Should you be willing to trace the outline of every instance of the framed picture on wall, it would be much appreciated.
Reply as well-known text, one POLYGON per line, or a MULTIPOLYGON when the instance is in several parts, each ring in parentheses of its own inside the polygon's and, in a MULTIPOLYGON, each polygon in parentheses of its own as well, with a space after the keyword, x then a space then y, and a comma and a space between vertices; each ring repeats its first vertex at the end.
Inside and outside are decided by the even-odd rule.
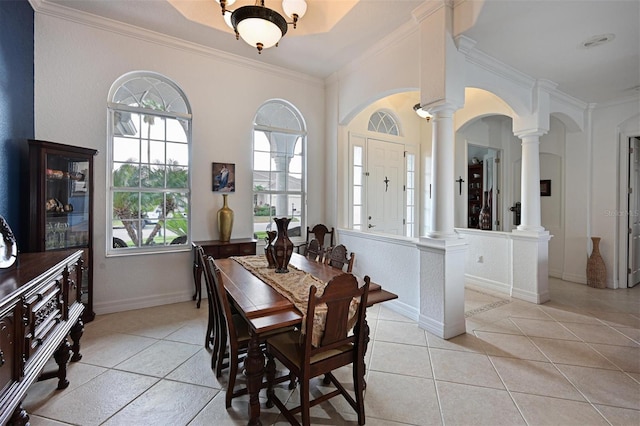
POLYGON ((551 196, 551 180, 541 180, 540 183, 540 195, 543 196, 551 196))
POLYGON ((212 162, 212 192, 223 192, 230 193, 235 192, 235 164, 231 163, 222 163, 212 162))

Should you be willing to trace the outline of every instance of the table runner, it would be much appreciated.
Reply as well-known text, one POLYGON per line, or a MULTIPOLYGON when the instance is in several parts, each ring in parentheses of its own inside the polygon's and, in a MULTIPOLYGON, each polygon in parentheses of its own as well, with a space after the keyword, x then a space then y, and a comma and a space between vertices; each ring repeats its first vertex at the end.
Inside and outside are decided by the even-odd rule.
MULTIPOLYGON (((265 255, 254 255, 252 256, 231 257, 254 275, 262 280, 288 299, 303 315, 303 325, 305 324, 308 304, 309 289, 313 284, 317 289, 316 296, 322 296, 327 283, 308 273, 299 269, 292 265, 288 265, 289 273, 276 273, 274 268, 268 268, 268 263, 265 255)), ((313 327, 312 344, 319 347, 324 331, 327 311, 326 304, 316 305, 313 327)), ((349 329, 355 325, 357 308, 359 301, 355 298, 350 305, 349 314, 349 329)), ((300 328, 303 334, 304 326, 300 328)))

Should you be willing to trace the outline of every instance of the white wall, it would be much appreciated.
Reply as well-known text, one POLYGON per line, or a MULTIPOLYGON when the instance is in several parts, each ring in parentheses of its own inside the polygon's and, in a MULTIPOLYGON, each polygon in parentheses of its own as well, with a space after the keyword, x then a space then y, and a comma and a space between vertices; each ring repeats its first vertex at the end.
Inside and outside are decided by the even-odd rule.
POLYGON ((192 180, 192 237, 195 241, 217 238, 216 212, 222 206, 222 197, 211 192, 211 161, 236 163, 237 189, 228 202, 235 213, 233 237, 250 237, 252 233, 251 163, 252 159, 252 122, 255 112, 262 103, 273 98, 282 98, 294 104, 306 119, 308 132, 308 182, 308 223, 324 222, 325 142, 324 82, 318 80, 244 59, 238 59, 193 45, 124 27, 90 26, 38 13, 35 22, 35 131, 36 138, 98 149, 95 169, 94 242, 94 305, 96 312, 103 313, 190 299, 193 289, 190 252, 105 258, 106 205, 107 95, 111 84, 124 73, 135 70, 148 70, 158 72, 172 79, 185 91, 193 111, 192 180))
POLYGON ((385 306, 409 318, 417 320, 419 315, 420 309, 419 303, 420 299, 420 263, 419 252, 416 248, 417 239, 359 232, 345 229, 339 229, 338 234, 340 242, 346 246, 349 251, 356 254, 353 273, 360 276, 369 275, 372 282, 379 284, 385 289, 398 295, 398 299, 391 302, 385 302, 385 306))
MULTIPOLYGON (((617 287, 617 263, 616 248, 618 240, 617 228, 619 215, 615 213, 626 209, 626 200, 619 200, 618 182, 620 168, 618 164, 620 144, 619 145, 620 126, 631 118, 636 117, 640 112, 640 99, 636 98, 627 101, 600 106, 594 109, 592 114, 591 159, 590 169, 591 195, 589 207, 591 211, 590 220, 590 232, 586 237, 595 236, 601 237, 600 248, 607 270, 607 282, 609 287, 617 287)), ((585 239, 587 244, 582 254, 586 271, 586 257, 591 251, 590 240, 585 239)), ((620 262, 626 262, 626 253, 619 253, 620 262)))

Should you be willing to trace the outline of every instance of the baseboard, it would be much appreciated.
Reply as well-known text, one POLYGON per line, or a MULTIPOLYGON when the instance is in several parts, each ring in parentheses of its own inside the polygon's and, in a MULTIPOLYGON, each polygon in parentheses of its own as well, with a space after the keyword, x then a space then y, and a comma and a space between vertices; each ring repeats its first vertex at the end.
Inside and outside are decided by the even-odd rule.
POLYGON ((474 287, 489 290, 503 294, 510 295, 511 291, 511 287, 509 284, 492 280, 487 279, 476 276, 465 274, 465 279, 466 283, 473 285, 474 287))
POLYGON ((146 308, 163 305, 188 301, 193 300, 193 292, 191 290, 161 295, 152 295, 131 299, 127 299, 107 302, 105 303, 94 303, 94 312, 98 315, 113 313, 146 308))

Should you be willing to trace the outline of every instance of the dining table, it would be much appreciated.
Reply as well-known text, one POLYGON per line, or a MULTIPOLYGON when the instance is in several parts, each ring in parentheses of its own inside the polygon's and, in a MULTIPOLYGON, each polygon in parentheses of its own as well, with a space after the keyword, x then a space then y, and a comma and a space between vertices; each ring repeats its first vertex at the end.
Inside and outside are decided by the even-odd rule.
MULTIPOLYGON (((261 334, 292 326, 301 325, 303 315, 288 298, 283 295, 264 279, 255 274, 233 257, 224 259, 216 259, 215 262, 222 273, 223 283, 229 300, 249 324, 250 339, 244 365, 249 397, 249 417, 248 426, 261 425, 259 394, 263 382, 265 357, 259 342, 261 334)), ((307 273, 321 281, 326 282, 345 272, 326 264, 309 259, 294 252, 288 265, 307 273)), ((367 306, 398 298, 397 295, 384 289, 378 284, 370 282, 367 306)), ((364 278, 356 276, 360 284, 364 286, 364 278)))

